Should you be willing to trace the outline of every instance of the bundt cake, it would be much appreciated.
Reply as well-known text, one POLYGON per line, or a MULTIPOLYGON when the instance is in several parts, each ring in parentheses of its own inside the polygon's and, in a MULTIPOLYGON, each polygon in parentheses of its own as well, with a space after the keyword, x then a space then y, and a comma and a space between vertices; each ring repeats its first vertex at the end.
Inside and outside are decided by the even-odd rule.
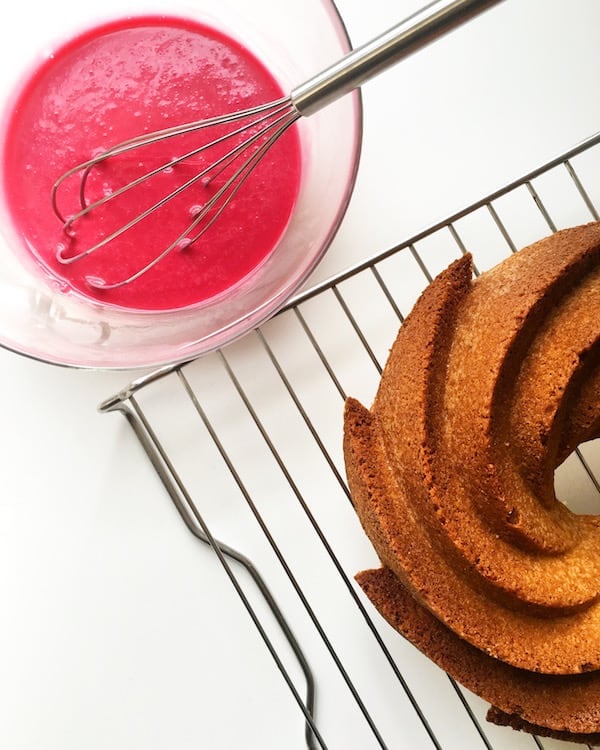
POLYGON ((344 453, 349 487, 358 516, 381 561, 382 569, 358 574, 357 581, 383 617, 455 678, 491 703, 490 721, 561 738, 591 742, 600 739, 600 516, 575 514, 555 497, 554 470, 580 443, 600 436, 600 222, 561 231, 514 254, 474 280, 470 255, 460 258, 430 283, 403 324, 391 351, 371 410, 349 397, 344 414, 344 453))

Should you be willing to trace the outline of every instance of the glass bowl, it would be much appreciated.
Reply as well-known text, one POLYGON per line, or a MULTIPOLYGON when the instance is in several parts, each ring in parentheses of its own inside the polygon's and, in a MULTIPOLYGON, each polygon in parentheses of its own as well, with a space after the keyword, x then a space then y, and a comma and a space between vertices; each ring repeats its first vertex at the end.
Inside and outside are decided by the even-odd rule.
MULTIPOLYGON (((0 203, 0 346, 49 363, 78 367, 116 369, 151 367, 185 361, 227 344, 271 317, 308 277, 329 246, 344 215, 354 186, 359 159, 362 131, 362 109, 360 93, 354 92, 316 114, 298 121, 303 163, 300 190, 292 218, 281 240, 268 259, 243 282, 213 300, 194 307, 165 312, 140 312, 110 307, 54 287, 15 251, 3 199, 0 203)), ((327 0, 305 0, 293 3, 276 3, 271 0, 201 0, 150 2, 143 0, 104 0, 101 4, 56 0, 48 4, 26 2, 13 5, 10 22, 0 27, 0 47, 4 61, 0 74, 0 106, 5 112, 20 85, 33 68, 58 45, 87 28, 122 16, 155 14, 178 15, 206 22, 240 41, 266 64, 286 92, 345 54, 351 48, 345 27, 334 3, 327 0)))

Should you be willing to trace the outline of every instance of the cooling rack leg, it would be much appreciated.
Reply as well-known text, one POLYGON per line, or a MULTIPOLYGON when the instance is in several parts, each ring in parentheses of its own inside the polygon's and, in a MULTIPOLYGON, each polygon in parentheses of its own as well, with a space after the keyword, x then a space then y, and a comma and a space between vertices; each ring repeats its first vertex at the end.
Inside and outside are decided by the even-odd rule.
POLYGON ((305 716, 305 739, 308 750, 328 750, 315 724, 315 682, 310 666, 288 623, 264 580, 249 558, 233 548, 215 539, 210 532, 195 505, 184 488, 153 430, 145 418, 135 399, 132 395, 128 400, 115 399, 100 406, 100 412, 118 411, 123 414, 134 431, 187 528, 198 540, 211 547, 217 555, 286 682, 305 716), (303 673, 306 685, 304 702, 298 693, 274 646, 270 640, 227 561, 234 561, 245 569, 261 594, 293 652, 303 673))

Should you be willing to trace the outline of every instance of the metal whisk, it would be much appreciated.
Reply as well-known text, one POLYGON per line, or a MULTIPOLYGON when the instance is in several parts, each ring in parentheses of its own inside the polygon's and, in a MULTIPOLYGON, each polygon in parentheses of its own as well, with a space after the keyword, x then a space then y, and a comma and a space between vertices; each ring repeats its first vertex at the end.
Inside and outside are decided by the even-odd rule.
POLYGON ((193 185, 199 183, 207 183, 227 170, 231 172, 224 182, 195 214, 185 230, 148 263, 126 278, 110 282, 100 279, 88 278, 89 285, 96 288, 111 289, 130 284, 151 269, 176 248, 186 247, 195 242, 215 223, 257 165, 282 134, 300 118, 313 114, 442 35, 500 1, 496 0, 437 0, 364 45, 350 52, 340 60, 292 90, 287 97, 248 109, 157 131, 124 141, 67 171, 53 185, 51 196, 53 210, 63 224, 64 233, 71 236, 76 234, 75 223, 122 195, 137 188, 142 189, 145 182, 164 171, 218 147, 219 153, 215 160, 174 190, 90 247, 76 254, 68 255, 64 246, 57 250, 56 259, 64 264, 70 264, 90 255, 113 241, 193 185), (196 131, 208 131, 230 125, 230 130, 167 162, 150 170, 107 195, 91 202, 86 199, 86 186, 91 172, 104 162, 139 148, 196 131), (58 192, 62 182, 80 173, 79 197, 80 210, 66 218, 59 209, 58 192))

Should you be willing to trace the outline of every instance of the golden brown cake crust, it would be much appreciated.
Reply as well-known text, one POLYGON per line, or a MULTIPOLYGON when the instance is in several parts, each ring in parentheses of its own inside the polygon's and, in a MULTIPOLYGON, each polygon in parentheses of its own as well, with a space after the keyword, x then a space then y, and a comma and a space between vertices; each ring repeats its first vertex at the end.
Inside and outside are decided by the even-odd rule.
POLYGON ((494 706, 499 720, 503 714, 512 718, 512 726, 519 722, 524 729, 528 723, 539 732, 564 739, 592 742, 600 735, 600 672, 567 676, 545 675, 516 668, 490 657, 458 637, 428 611, 417 603, 388 568, 361 571, 356 577, 358 583, 385 620, 456 680, 494 706))
POLYGON ((356 400, 349 399, 346 404, 345 421, 345 449, 348 479, 357 513, 379 557, 411 591, 415 597, 436 613, 443 611, 443 620, 461 636, 481 648, 481 642, 487 643, 486 652, 509 663, 520 665, 527 663, 529 669, 551 673, 585 671, 598 655, 589 648, 595 620, 590 621, 590 609, 577 613, 570 618, 561 617, 558 621, 547 617, 539 617, 502 606, 471 578, 468 570, 460 571, 448 563, 444 552, 432 542, 420 518, 415 515, 406 501, 406 496, 395 490, 380 435, 373 427, 376 418, 356 400), (565 669, 564 647, 572 660, 573 669, 565 669), (515 639, 514 633, 527 634, 527 639, 515 639), (402 517, 402 527, 398 528, 393 520, 402 517), (576 632, 577 626, 585 632, 584 636, 576 632))
POLYGON ((470 257, 458 259, 427 288, 400 329, 390 355, 371 411, 350 398, 346 404, 344 450, 349 484, 358 515, 382 562, 447 626, 484 652, 524 669, 565 675, 600 668, 600 521, 595 517, 574 514, 554 497, 553 471, 568 450, 597 432, 599 419, 598 374, 600 362, 600 224, 591 224, 558 233, 524 249, 472 283, 470 257))
POLYGON ((357 580, 385 618, 449 673, 492 704, 490 721, 557 737, 590 742, 600 738, 600 516, 575 514, 555 497, 554 470, 581 442, 600 436, 600 222, 561 231, 524 249, 473 281, 470 256, 458 259, 426 288, 400 329, 389 355, 371 410, 349 397, 344 412, 344 459, 355 510, 384 568, 359 574, 357 580))
POLYGON ((516 730, 523 731, 544 737, 549 737, 560 740, 576 743, 581 743, 593 746, 600 744, 600 732, 587 733, 583 733, 554 730, 525 721, 516 714, 508 714, 493 706, 488 711, 486 715, 487 720, 500 726, 506 726, 516 730))

